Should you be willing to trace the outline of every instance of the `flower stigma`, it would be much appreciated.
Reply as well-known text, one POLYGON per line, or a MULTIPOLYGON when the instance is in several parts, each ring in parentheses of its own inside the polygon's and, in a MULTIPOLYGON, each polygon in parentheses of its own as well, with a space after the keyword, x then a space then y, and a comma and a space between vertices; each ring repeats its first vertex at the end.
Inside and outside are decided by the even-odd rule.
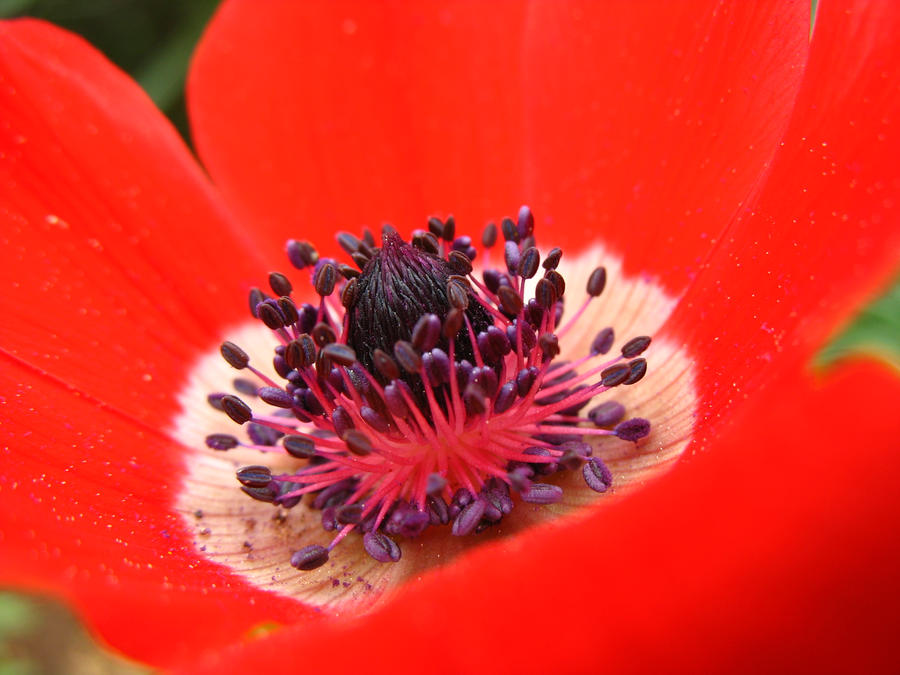
POLYGON ((243 448, 295 458, 295 470, 278 472, 263 464, 241 466, 236 473, 242 491, 251 498, 288 510, 302 503, 321 513, 321 528, 334 534, 329 545, 304 544, 293 550, 289 563, 305 572, 325 565, 337 545, 351 534, 361 535, 364 551, 380 564, 400 561, 403 542, 419 537, 429 528, 446 528, 452 536, 467 537, 497 526, 518 504, 551 505, 564 498, 553 474, 580 471, 584 485, 600 494, 612 487, 612 472, 594 452, 597 444, 614 437, 635 444, 650 434, 650 421, 640 417, 626 418, 625 406, 615 401, 594 401, 603 392, 639 383, 648 371, 644 353, 652 338, 638 334, 610 355, 616 336, 612 326, 599 327, 586 353, 570 360, 559 360, 560 344, 606 287, 607 269, 597 266, 587 278, 585 299, 568 318, 564 310, 566 283, 558 268, 563 252, 557 247, 542 255, 536 245, 532 210, 523 205, 516 221, 504 217, 499 228, 489 223, 480 240, 484 259, 478 272, 473 266, 479 252, 470 236, 456 236, 455 220, 433 218, 406 243, 391 226, 383 226, 379 247, 368 229, 361 238, 342 232, 337 240, 353 264, 320 257, 310 242, 290 240, 285 248, 292 266, 308 273, 317 302, 295 302, 291 280, 277 271, 269 275, 270 294, 254 287, 249 294, 250 313, 273 333, 277 341, 273 364, 280 381, 268 376, 236 343, 224 342, 219 350, 226 363, 255 377, 235 379, 233 392, 209 394, 208 402, 247 430, 247 441, 226 433, 208 434, 205 445, 219 452, 243 448))

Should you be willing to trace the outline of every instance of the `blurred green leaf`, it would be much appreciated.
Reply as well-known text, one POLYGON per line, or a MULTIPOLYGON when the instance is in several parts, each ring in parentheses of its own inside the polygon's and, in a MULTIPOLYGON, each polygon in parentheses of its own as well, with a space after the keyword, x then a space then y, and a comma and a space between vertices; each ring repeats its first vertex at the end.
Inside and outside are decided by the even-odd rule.
POLYGON ((820 352, 815 362, 817 367, 825 367, 838 360, 851 356, 873 356, 887 362, 900 371, 900 278, 888 292, 863 309, 854 321, 834 340, 820 352))

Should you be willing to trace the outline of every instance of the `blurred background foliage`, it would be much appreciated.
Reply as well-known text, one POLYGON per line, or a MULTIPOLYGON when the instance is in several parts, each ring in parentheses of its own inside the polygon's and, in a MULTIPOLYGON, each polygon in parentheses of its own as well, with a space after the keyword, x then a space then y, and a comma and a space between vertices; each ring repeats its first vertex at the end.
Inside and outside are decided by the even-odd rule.
POLYGON ((194 47, 220 0, 0 0, 0 18, 28 16, 44 19, 78 33, 136 79, 158 106, 175 124, 184 136, 188 135, 184 101, 184 84, 187 65, 194 47))
MULTIPOLYGON (((134 77, 189 142, 184 93, 185 77, 191 53, 205 26, 218 4, 218 0, 0 0, 0 18, 31 16, 47 20, 81 35, 134 77)), ((51 601, 13 593, 0 593, 0 675, 90 675, 135 674, 147 671, 107 654, 95 646, 70 611, 51 601)), ((837 360, 861 353, 875 356, 900 371, 900 284, 899 280, 884 296, 862 311, 858 319, 821 352, 815 363, 819 369, 837 360)))

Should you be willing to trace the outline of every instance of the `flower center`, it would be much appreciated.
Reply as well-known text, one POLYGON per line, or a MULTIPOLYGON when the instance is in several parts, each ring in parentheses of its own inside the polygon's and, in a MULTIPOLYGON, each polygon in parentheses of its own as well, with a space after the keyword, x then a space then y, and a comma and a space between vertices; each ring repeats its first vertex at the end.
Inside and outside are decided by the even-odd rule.
POLYGON ((630 339, 614 357, 608 356, 615 339, 612 327, 604 327, 594 336, 589 352, 571 361, 559 361, 559 343, 575 326, 606 285, 607 270, 598 266, 586 280, 586 298, 569 319, 564 317, 565 280, 557 268, 563 252, 556 248, 542 256, 535 244, 533 214, 523 206, 516 221, 502 220, 502 266, 491 266, 490 254, 497 241, 497 228, 490 224, 481 237, 486 259, 479 275, 472 268, 478 253, 469 236, 456 237, 454 220, 429 219, 428 230, 415 232, 409 244, 387 226, 379 248, 369 232, 361 239, 345 233, 337 238, 356 266, 320 258, 310 243, 290 241, 286 249, 294 267, 308 270, 318 302, 296 304, 291 282, 280 272, 269 275, 272 297, 255 288, 250 293, 250 310, 277 338, 273 367, 283 381, 268 377, 237 344, 223 343, 220 352, 231 367, 252 372, 260 382, 236 379, 234 393, 210 394, 209 402, 247 429, 249 442, 221 432, 207 436, 206 444, 217 451, 243 447, 297 458, 299 467, 280 474, 263 465, 243 466, 236 472, 243 491, 254 499, 288 509, 304 501, 321 512, 322 528, 336 533, 329 545, 301 544, 290 557, 293 567, 309 571, 325 564, 337 544, 354 531, 362 534, 365 551, 378 562, 399 562, 402 542, 421 536, 427 528, 447 526, 453 536, 469 536, 498 525, 520 502, 546 506, 562 500, 563 490, 551 477, 558 472, 580 471, 587 487, 604 493, 612 483, 611 471, 594 453, 595 441, 613 437, 635 443, 651 432, 646 418, 626 419, 623 405, 607 400, 582 412, 596 397, 613 388, 638 383, 648 368, 641 354, 651 342, 646 335, 630 339))

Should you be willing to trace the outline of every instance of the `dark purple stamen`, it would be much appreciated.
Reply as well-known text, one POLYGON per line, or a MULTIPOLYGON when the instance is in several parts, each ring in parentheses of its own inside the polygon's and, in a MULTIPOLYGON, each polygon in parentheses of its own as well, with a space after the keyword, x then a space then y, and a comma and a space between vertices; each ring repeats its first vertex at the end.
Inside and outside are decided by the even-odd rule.
POLYGON ((612 484, 612 474, 603 462, 597 458, 591 458, 584 466, 582 471, 585 482, 592 490, 602 493, 609 489, 612 484))
POLYGON ((597 406, 588 412, 588 416, 593 423, 599 427, 608 427, 614 425, 623 419, 626 413, 626 409, 621 403, 614 401, 607 401, 597 406))
POLYGON ((315 569, 325 564, 329 558, 329 554, 327 549, 319 545, 308 545, 295 552, 291 557, 290 562, 292 566, 302 571, 307 571, 315 569))
POLYGON ((648 435, 650 431, 650 422, 643 418, 632 418, 617 425, 613 431, 615 435, 624 440, 634 442, 648 435))
MULTIPOLYGON (((267 279, 274 298, 255 288, 249 295, 250 310, 278 339, 272 364, 283 382, 269 380, 238 345, 223 342, 220 353, 230 365, 260 378, 259 384, 239 377, 234 392, 269 408, 257 417, 243 399, 228 393, 210 394, 208 402, 247 429, 250 445, 228 434, 210 434, 205 443, 218 451, 243 446, 289 455, 301 461, 293 474, 274 475, 264 466, 245 466, 236 473, 242 490, 251 498, 289 509, 302 501, 320 512, 322 529, 336 533, 330 546, 308 545, 291 555, 291 564, 302 571, 324 566, 333 547, 352 531, 362 535, 364 549, 378 562, 397 562, 402 554, 395 538, 418 538, 428 527, 449 525, 453 535, 466 536, 498 525, 520 502, 542 505, 560 502, 564 490, 554 483, 556 472, 581 470, 588 487, 600 493, 612 485, 610 470, 593 454, 601 451, 606 434, 635 443, 649 434, 650 423, 640 417, 624 421, 625 407, 610 400, 581 413, 594 398, 612 387, 637 383, 646 374, 647 362, 639 356, 651 342, 649 337, 633 338, 622 349, 622 356, 601 364, 598 355, 608 353, 615 341, 612 327, 600 331, 591 344, 591 356, 560 361, 561 339, 608 282, 606 268, 596 267, 587 282, 584 302, 566 326, 561 323, 567 282, 558 269, 563 250, 553 248, 543 259, 535 243, 533 213, 524 206, 515 219, 502 219, 503 249, 477 276, 472 269, 478 252, 470 236, 457 236, 455 219, 434 217, 406 243, 392 226, 383 226, 380 248, 371 233, 339 233, 337 242, 357 267, 320 256, 308 242, 289 241, 286 248, 291 265, 308 271, 316 302, 295 302, 293 283, 278 271, 267 279), (526 281, 537 277, 533 295, 526 295, 526 281)), ((499 229, 491 223, 481 236, 485 249, 495 245, 499 229)))
POLYGON ((399 561, 401 557, 401 551, 398 545, 389 537, 378 532, 370 531, 365 534, 363 538, 364 547, 368 554, 377 561, 385 563, 399 561))

